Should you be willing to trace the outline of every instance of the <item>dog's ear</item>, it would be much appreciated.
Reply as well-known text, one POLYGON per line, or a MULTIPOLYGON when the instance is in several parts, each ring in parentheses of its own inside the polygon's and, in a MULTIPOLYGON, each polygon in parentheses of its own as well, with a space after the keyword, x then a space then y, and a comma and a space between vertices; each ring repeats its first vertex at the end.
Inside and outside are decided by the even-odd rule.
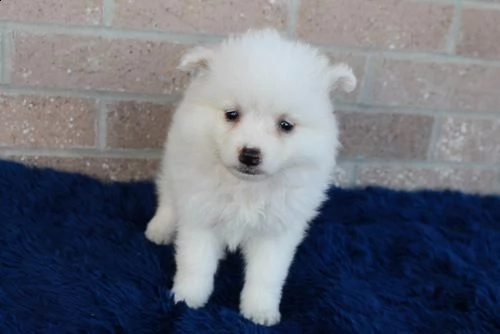
POLYGON ((183 55, 183 56, 178 67, 181 71, 188 72, 200 72, 207 71, 210 66, 210 62, 213 55, 213 50, 207 47, 195 47, 183 55))
POLYGON ((357 80, 351 68, 347 64, 343 63, 339 63, 334 65, 330 68, 329 75, 330 85, 332 91, 337 89, 339 87, 346 92, 351 92, 355 89, 357 84, 357 80))

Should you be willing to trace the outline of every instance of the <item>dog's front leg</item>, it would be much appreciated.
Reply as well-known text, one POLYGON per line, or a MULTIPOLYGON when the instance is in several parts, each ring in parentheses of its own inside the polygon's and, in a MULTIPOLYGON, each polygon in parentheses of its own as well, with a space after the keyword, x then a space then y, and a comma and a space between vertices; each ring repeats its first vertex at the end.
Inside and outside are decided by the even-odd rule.
POLYGON ((267 236, 261 236, 253 238, 243 246, 243 250, 246 263, 245 282, 241 296, 240 306, 240 310, 243 316, 259 324, 269 326, 273 325, 279 322, 281 317, 279 309, 283 286, 285 281, 297 247, 302 238, 302 233, 297 231, 296 233, 289 232, 284 235, 280 235, 271 237, 267 236))
POLYGON ((172 290, 175 302, 185 301, 188 306, 192 308, 198 308, 204 306, 208 300, 213 290, 214 276, 218 266, 218 263, 223 254, 223 248, 222 244, 210 229, 198 225, 194 225, 189 226, 186 222, 180 221, 178 229, 178 235, 176 241, 176 261, 177 269, 172 290))

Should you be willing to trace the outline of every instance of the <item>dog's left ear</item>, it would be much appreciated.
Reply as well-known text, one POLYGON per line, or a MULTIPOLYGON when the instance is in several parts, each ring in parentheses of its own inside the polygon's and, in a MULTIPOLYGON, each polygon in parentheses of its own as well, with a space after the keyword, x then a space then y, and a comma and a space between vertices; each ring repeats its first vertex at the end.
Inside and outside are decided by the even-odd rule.
POLYGON ((329 74, 330 85, 332 91, 337 89, 339 87, 344 91, 349 93, 355 89, 357 84, 357 80, 352 70, 348 65, 343 63, 333 65, 330 69, 329 74))
POLYGON ((213 50, 207 47, 195 47, 189 51, 185 54, 183 56, 178 67, 181 70, 185 72, 201 72, 209 70, 210 66, 211 59, 213 55, 213 50))

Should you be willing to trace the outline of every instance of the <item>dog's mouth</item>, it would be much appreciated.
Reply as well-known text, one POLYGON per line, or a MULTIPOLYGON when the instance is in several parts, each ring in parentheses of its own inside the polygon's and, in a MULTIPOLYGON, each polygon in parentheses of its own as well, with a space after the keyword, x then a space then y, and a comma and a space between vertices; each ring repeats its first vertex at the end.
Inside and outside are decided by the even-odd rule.
POLYGON ((229 168, 233 175, 240 179, 245 180, 251 181, 258 180, 262 178, 266 175, 262 170, 255 168, 251 168, 243 166, 236 166, 238 167, 229 168))
POLYGON ((246 175, 253 176, 263 175, 263 172, 258 169, 254 168, 245 167, 244 166, 240 166, 235 168, 235 170, 239 173, 246 175))

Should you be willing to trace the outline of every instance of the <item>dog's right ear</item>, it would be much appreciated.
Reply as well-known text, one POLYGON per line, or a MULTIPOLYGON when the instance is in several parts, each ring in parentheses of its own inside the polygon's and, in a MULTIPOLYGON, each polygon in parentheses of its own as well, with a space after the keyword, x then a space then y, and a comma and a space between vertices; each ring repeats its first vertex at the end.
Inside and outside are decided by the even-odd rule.
POLYGON ((212 49, 205 47, 195 47, 189 51, 182 57, 178 68, 185 72, 203 72, 209 70, 212 57, 214 52, 212 49))

